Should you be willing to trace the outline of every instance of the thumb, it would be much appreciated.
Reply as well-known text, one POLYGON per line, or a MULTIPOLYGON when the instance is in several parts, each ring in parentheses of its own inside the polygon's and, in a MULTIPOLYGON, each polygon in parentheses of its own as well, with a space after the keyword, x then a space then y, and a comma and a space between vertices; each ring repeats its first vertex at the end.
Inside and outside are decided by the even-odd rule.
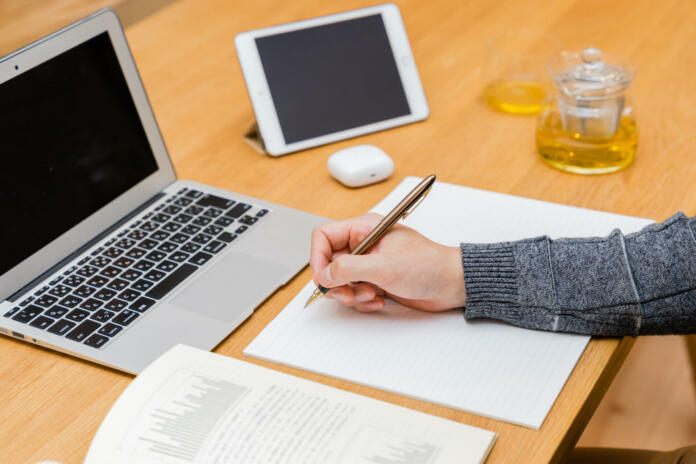
POLYGON ((353 282, 369 282, 379 286, 383 272, 380 258, 373 254, 367 254, 365 255, 343 255, 334 260, 321 271, 317 276, 317 281, 321 286, 329 288, 341 286, 353 282))

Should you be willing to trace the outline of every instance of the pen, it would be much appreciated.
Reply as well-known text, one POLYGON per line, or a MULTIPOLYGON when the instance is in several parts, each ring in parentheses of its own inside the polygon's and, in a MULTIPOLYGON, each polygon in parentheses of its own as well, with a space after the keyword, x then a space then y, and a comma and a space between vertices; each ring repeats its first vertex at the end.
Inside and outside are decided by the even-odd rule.
MULTIPOLYGON (((395 224, 401 219, 406 218, 423 200, 431 188, 436 178, 436 175, 430 175, 424 179, 403 199, 385 216, 359 244, 351 253, 351 255, 360 255, 366 252, 395 224)), ((304 307, 306 308, 326 293, 329 289, 322 286, 318 286, 307 301, 304 307)))

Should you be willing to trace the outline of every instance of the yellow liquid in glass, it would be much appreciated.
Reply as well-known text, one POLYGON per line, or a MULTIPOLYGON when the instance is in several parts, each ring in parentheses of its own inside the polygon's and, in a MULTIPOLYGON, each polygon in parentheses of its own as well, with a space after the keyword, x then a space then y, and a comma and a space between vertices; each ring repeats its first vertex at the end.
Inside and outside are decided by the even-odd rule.
POLYGON ((628 166, 633 160, 636 152, 638 140, 638 133, 636 123, 633 117, 627 116, 622 117, 618 130, 614 135, 608 138, 585 138, 579 135, 564 131, 560 115, 557 111, 553 111, 542 119, 536 133, 536 140, 538 152, 543 161, 553 167, 561 170, 581 174, 604 174, 618 171, 628 166))
POLYGON ((490 83, 484 88, 483 94, 487 103, 494 108, 501 111, 514 114, 531 114, 538 113, 541 109, 547 94, 549 90, 548 86, 540 82, 528 80, 498 80, 490 83))

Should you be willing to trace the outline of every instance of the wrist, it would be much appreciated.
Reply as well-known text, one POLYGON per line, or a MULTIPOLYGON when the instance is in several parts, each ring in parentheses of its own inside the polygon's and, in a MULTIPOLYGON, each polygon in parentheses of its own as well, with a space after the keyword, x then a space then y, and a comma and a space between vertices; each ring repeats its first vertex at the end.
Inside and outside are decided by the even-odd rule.
POLYGON ((446 247, 446 267, 448 287, 447 291, 452 308, 460 308, 466 306, 466 292, 461 252, 460 247, 446 247))

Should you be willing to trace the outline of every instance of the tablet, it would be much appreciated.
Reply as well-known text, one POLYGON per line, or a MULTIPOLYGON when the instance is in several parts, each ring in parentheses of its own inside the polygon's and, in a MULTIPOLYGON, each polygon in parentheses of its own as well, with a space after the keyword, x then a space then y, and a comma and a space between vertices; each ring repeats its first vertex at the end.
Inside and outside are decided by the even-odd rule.
POLYGON ((238 34, 235 40, 239 60, 266 151, 276 156, 425 119, 430 113, 399 10, 394 4, 386 4, 238 34))

